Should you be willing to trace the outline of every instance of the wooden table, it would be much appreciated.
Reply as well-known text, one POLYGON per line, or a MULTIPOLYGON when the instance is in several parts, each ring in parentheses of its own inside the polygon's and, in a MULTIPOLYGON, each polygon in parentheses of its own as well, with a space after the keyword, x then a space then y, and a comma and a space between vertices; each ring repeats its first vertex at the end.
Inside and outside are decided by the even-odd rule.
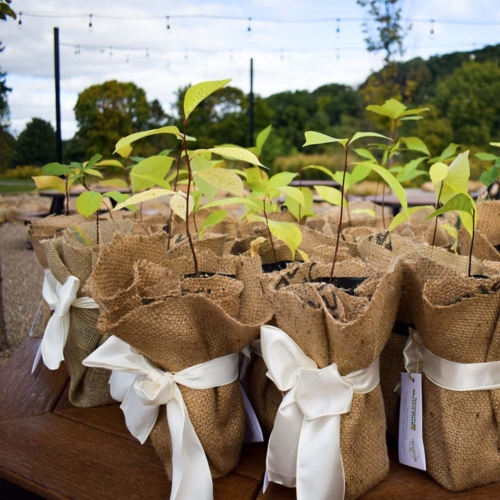
MULTIPOLYGON (((67 396, 68 375, 64 367, 52 373, 43 367, 36 381, 29 373, 39 340, 27 339, 0 371, 0 499, 38 498, 84 500, 169 499, 170 486, 162 464, 149 442, 142 446, 127 432, 121 411, 117 405, 90 409, 81 409, 70 406, 67 396)), ((452 493, 442 488, 423 472, 402 466, 391 458, 391 471, 385 480, 361 498, 361 500, 498 500, 500 496, 500 482, 460 493, 452 493)), ((265 462, 265 444, 244 445, 240 463, 230 476, 214 481, 215 500, 282 500, 295 498, 295 490, 271 484, 264 497, 261 491, 265 462)))

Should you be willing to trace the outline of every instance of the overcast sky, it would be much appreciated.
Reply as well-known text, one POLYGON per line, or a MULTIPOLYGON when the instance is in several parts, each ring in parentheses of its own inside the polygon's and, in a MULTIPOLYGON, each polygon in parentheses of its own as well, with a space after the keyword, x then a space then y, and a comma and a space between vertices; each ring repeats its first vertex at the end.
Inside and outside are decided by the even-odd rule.
MULTIPOLYGON (((40 117, 55 123, 53 67, 53 27, 58 25, 62 44, 81 45, 80 53, 76 55, 74 46, 61 46, 62 126, 63 139, 73 137, 77 127, 73 111, 79 92, 91 85, 109 80, 132 81, 146 90, 148 99, 159 99, 166 111, 170 110, 174 92, 179 86, 206 80, 233 77, 233 84, 249 92, 248 60, 253 56, 255 69, 254 91, 264 96, 284 90, 310 89, 332 82, 359 85, 371 71, 381 68, 381 57, 366 52, 362 27, 360 21, 299 24, 264 23, 254 20, 248 33, 248 20, 235 21, 187 19, 170 19, 170 31, 164 16, 186 14, 223 15, 273 19, 293 19, 366 17, 366 11, 357 5, 355 0, 257 0, 235 1, 225 0, 172 2, 164 0, 58 0, 13 0, 12 6, 17 13, 23 12, 21 30, 13 20, 0 24, 0 37, 6 48, 0 55, 0 67, 8 73, 7 83, 14 89, 9 97, 13 133, 19 133, 32 117, 40 117), (65 16, 60 18, 30 17, 29 13, 65 16), (98 15, 123 16, 130 19, 98 19, 98 15), (89 30, 89 13, 94 13, 93 30, 89 30), (163 18, 150 20, 140 18, 156 15, 163 18), (69 14, 80 14, 84 17, 65 17, 69 14)), ((406 58, 478 48, 500 42, 500 1, 494 0, 405 0, 404 16, 419 19, 499 22, 497 26, 470 26, 434 23, 434 37, 430 36, 431 22, 415 22, 406 42, 406 58)))

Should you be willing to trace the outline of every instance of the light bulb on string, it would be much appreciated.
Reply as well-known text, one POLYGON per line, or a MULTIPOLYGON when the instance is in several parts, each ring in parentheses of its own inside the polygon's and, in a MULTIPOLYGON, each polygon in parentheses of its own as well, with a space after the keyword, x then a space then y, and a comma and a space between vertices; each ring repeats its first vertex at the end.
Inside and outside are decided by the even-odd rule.
POLYGON ((476 58, 475 52, 476 50, 476 43, 473 43, 473 51, 470 55, 470 60, 475 60, 476 58))
POLYGON ((340 36, 340 20, 341 19, 337 18, 336 35, 338 39, 340 36))
POLYGON ((22 13, 20 10, 19 14, 18 27, 18 29, 22 29, 22 13))
POLYGON ((146 58, 150 59, 149 58, 149 48, 146 48, 146 58))
POLYGON ((247 33, 250 38, 252 30, 251 25, 252 18, 250 17, 248 18, 248 22, 247 33))
POLYGON ((128 65, 129 61, 129 54, 126 54, 126 62, 128 65))
POLYGON ((113 55, 113 48, 114 47, 110 46, 110 50, 109 54, 111 58, 113 55))
POLYGON ((434 21, 432 18, 431 22, 430 35, 431 38, 434 38, 435 31, 434 30, 434 21))
POLYGON ((166 19, 167 24, 166 25, 167 32, 169 35, 171 31, 170 30, 170 22, 169 20, 170 18, 167 14, 166 19))
POLYGON ((89 31, 92 32, 93 30, 93 23, 92 19, 93 15, 91 13, 89 16, 89 23, 88 28, 89 26, 89 31))
POLYGON ((80 45, 76 45, 75 48, 75 55, 78 56, 81 52, 80 45))

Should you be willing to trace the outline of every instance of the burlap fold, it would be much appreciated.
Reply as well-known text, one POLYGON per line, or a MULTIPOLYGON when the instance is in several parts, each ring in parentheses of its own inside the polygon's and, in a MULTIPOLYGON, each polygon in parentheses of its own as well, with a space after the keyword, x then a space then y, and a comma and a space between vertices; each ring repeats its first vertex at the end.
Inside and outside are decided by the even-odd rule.
MULTIPOLYGON (((200 276, 196 278, 192 258, 189 254, 172 259, 166 250, 164 237, 156 235, 149 237, 117 236, 111 245, 103 251, 92 277, 92 295, 101 307, 105 317, 100 327, 125 341, 159 368, 173 373, 197 364, 241 350, 259 336, 260 326, 271 319, 272 311, 262 292, 259 278, 262 272, 260 259, 225 255, 220 257, 209 251, 197 253, 200 276), (126 301, 119 302, 119 296, 126 296, 126 301)), ((245 414, 239 381, 224 386, 205 390, 195 390, 180 386, 191 421, 205 451, 214 478, 223 476, 237 465, 244 433, 245 414)), ((165 412, 163 407, 150 437, 170 476, 172 467, 171 442, 165 412)))
MULTIPOLYGON (((262 278, 264 290, 273 307, 276 325, 288 334, 321 369, 336 362, 341 375, 369 367, 380 354, 390 334, 398 307, 401 278, 401 269, 399 261, 395 261, 385 273, 377 273, 370 264, 357 258, 337 263, 338 276, 371 276, 354 290, 344 291, 324 281, 330 271, 329 264, 306 263, 302 264, 290 264, 286 270, 262 278)), ((350 412, 341 416, 341 448, 346 484, 346 500, 357 498, 384 478, 388 471, 388 461, 385 437, 385 420, 382 396, 379 385, 375 390, 365 395, 355 394, 350 412)), ((280 401, 276 388, 273 394, 268 394, 269 404, 266 411, 275 413, 280 401)), ((269 387, 252 388, 252 377, 249 378, 254 402, 256 393, 261 397, 270 391, 269 387)), ((264 424, 273 420, 273 415, 262 420, 264 424)), ((260 358, 256 358, 255 365, 260 358)))

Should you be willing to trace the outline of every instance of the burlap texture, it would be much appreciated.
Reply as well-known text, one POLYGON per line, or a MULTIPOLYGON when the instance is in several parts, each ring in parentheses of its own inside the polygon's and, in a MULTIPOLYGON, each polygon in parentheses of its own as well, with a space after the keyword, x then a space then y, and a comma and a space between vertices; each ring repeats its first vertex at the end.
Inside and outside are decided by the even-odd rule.
MULTIPOLYGON (((435 385, 423 376, 424 418, 423 428, 427 470, 432 477, 447 489, 457 491, 500 480, 499 424, 500 418, 500 390, 459 392, 446 390, 435 385)), ((477 363, 500 360, 500 332, 498 320, 500 311, 500 279, 496 277, 489 280, 448 276, 443 279, 429 280, 423 288, 423 318, 416 317, 416 325, 426 348, 438 356, 459 363, 477 363)))
MULTIPOLYGON (((401 277, 401 264, 396 260, 384 274, 373 275, 358 287, 353 296, 327 283, 313 281, 328 276, 331 267, 327 264, 292 264, 284 271, 262 278, 265 293, 273 305, 276 325, 287 333, 320 368, 337 363, 340 374, 344 375, 370 366, 380 354, 390 335, 398 306, 401 277)), ((346 500, 357 498, 384 478, 388 471, 388 461, 385 437, 385 417, 381 390, 379 386, 367 395, 355 394, 350 412, 341 416, 341 446, 346 484, 346 500)), ((371 266, 357 258, 338 263, 339 276, 370 276, 371 266)))
MULTIPOLYGON (((100 311, 96 309, 84 309, 72 307, 70 311, 70 324, 68 337, 64 350, 64 355, 66 366, 70 375, 69 399, 72 404, 79 407, 91 407, 109 404, 114 402, 109 393, 109 372, 103 369, 89 368, 82 365, 82 361, 96 349, 107 337, 103 337, 96 327, 100 311)), ((71 226, 64 230, 61 237, 46 240, 42 242, 49 269, 60 283, 64 284, 69 276, 76 276, 80 281, 80 286, 77 297, 85 296, 82 290, 90 274, 100 248, 110 242, 115 232, 127 233, 132 231, 133 223, 129 221, 101 221, 99 225, 100 245, 96 245, 96 222, 89 222, 71 226)))
MULTIPOLYGON (((111 305, 114 309, 112 317, 108 316, 105 330, 120 337, 162 370, 173 372, 222 356, 240 351, 259 335, 260 327, 272 318, 272 309, 263 295, 260 283, 261 259, 231 256, 218 256, 209 251, 197 253, 200 278, 194 277, 194 265, 190 255, 172 259, 165 245, 165 234, 148 237, 117 236, 111 245, 103 251, 92 277, 92 290, 94 298, 105 312, 111 305), (120 304, 119 297, 125 295, 128 299, 120 304)), ((240 384, 236 381, 223 387, 204 390, 195 390, 180 386, 191 421, 205 451, 214 478, 226 475, 238 462, 244 432, 245 416, 240 384)), ((151 439, 170 476, 172 463, 170 437, 165 413, 163 409, 151 434, 151 439)))

